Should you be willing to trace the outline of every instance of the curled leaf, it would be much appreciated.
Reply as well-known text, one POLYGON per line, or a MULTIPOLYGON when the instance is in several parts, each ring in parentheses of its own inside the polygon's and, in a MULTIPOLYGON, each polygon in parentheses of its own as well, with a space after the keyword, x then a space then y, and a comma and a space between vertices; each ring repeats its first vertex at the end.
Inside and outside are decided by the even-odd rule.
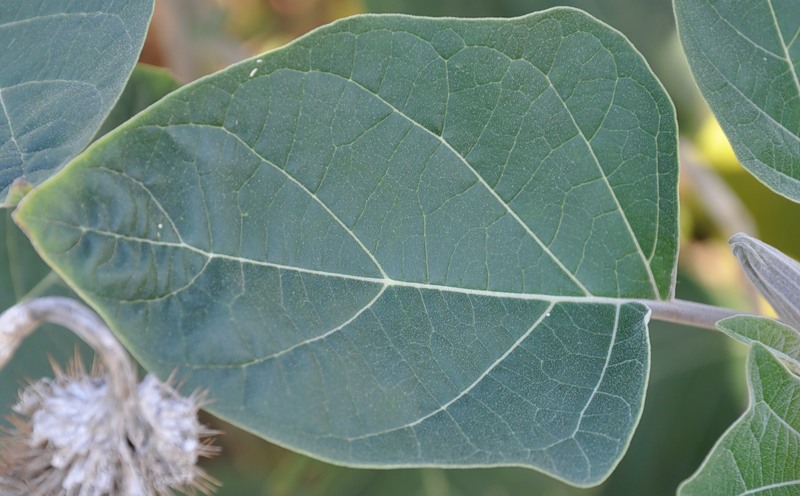
POLYGON ((774 308, 782 321, 800 330, 800 263, 771 246, 745 234, 739 232, 729 240, 733 251, 748 278, 774 308))
POLYGON ((759 343, 763 345, 775 356, 794 372, 800 375, 800 332, 791 327, 769 318, 757 316, 739 315, 718 321, 716 325, 719 330, 739 341, 748 345, 759 343))

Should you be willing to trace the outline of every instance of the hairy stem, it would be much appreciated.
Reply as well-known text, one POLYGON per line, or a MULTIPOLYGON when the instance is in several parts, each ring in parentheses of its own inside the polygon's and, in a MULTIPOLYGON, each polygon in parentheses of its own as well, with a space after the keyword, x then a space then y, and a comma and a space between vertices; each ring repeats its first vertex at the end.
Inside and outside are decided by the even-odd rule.
POLYGON ((715 323, 720 320, 737 315, 744 313, 743 312, 725 308, 678 299, 668 301, 640 300, 638 301, 651 309, 653 319, 687 325, 707 329, 716 330, 715 323))

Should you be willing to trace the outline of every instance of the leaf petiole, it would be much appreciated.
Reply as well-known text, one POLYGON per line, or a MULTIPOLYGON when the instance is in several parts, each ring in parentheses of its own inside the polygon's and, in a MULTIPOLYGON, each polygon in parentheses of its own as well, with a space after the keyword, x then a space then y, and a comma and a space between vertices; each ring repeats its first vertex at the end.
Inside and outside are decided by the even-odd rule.
POLYGON ((653 319, 663 321, 670 322, 708 329, 717 330, 715 325, 719 320, 741 314, 742 312, 731 309, 684 300, 677 299, 666 301, 644 300, 635 300, 651 309, 653 319))

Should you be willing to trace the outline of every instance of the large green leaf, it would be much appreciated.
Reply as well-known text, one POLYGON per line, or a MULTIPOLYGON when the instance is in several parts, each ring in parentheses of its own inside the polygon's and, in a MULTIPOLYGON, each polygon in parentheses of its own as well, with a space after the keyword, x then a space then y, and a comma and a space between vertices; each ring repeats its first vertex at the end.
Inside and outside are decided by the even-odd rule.
POLYGON ((119 96, 140 52, 153 7, 153 0, 110 2, 106 0, 76 0, 68 2, 47 0, 3 0, 0 11, 0 104, 0 205, 4 203, 11 183, 19 177, 35 185, 51 175, 84 148, 90 141, 119 96))
POLYGON ((758 494, 779 496, 797 494, 800 483, 800 415, 800 379, 791 372, 761 344, 755 343, 750 352, 748 370, 751 397, 749 409, 723 436, 695 474, 680 487, 679 496, 735 495, 758 494))
POLYGON ((800 201, 800 76, 800 41, 800 9, 796 0, 673 0, 681 41, 700 89, 714 112, 743 166, 773 190, 795 201, 800 201))
POLYGON ((265 56, 251 59, 175 92, 95 144, 65 170, 29 194, 16 215, 47 260, 102 314, 146 367, 165 373, 180 367, 191 385, 211 388, 212 412, 268 439, 330 461, 363 467, 528 465, 579 485, 595 484, 608 475, 624 452, 641 413, 649 359, 646 306, 621 299, 671 297, 676 254, 677 214, 676 127, 672 105, 640 56, 622 36, 574 9, 559 9, 512 20, 439 20, 397 16, 361 16, 337 22, 265 56))

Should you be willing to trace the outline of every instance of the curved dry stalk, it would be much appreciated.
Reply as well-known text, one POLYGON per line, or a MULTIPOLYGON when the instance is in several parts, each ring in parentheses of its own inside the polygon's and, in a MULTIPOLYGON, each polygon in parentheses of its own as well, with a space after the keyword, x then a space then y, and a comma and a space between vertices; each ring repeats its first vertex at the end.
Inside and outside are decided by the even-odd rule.
POLYGON ((11 496, 35 496, 76 494, 142 496, 170 494, 176 489, 200 490, 205 493, 212 492, 215 482, 196 466, 198 457, 211 455, 215 450, 204 439, 214 434, 198 422, 196 414, 205 401, 203 393, 182 397, 169 382, 163 383, 151 374, 138 384, 134 363, 103 321, 83 304, 67 298, 49 297, 21 302, 0 315, 0 369, 9 361, 20 344, 42 323, 54 323, 70 329, 95 349, 103 366, 103 375, 89 375, 77 364, 66 374, 56 369, 56 379, 42 379, 31 384, 22 391, 11 420, 14 427, 0 443, 0 494, 11 496))
POLYGON ((10 308, 0 315, 0 370, 4 367, 24 340, 43 323, 53 323, 69 329, 94 349, 102 361, 109 377, 110 393, 119 399, 129 398, 137 384, 135 368, 128 354, 103 321, 87 307, 72 299, 63 297, 43 297, 22 302, 10 308))

